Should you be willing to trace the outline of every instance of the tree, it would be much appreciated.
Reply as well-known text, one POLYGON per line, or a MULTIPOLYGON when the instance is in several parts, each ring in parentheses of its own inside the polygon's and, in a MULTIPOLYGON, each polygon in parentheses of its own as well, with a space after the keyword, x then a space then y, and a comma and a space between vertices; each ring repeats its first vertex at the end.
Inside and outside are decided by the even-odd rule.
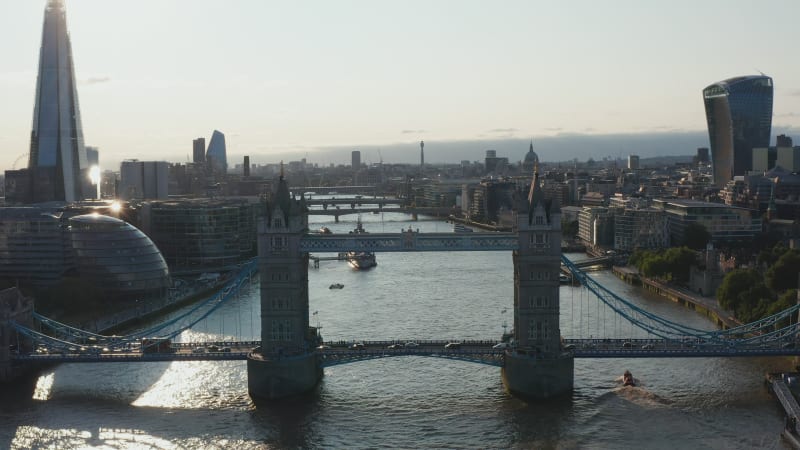
POLYGON ((756 271, 752 269, 737 269, 730 272, 726 275, 717 291, 717 299, 720 305, 725 308, 737 312, 740 303, 743 299, 740 295, 760 283, 763 284, 761 275, 756 271))
POLYGON ((688 282, 690 275, 690 267, 696 262, 696 253, 688 248, 684 247, 677 248, 670 248, 662 255, 667 265, 667 270, 671 273, 673 281, 688 282))
POLYGON ((668 268, 669 266, 667 262, 664 258, 658 257, 652 257, 644 260, 644 261, 641 265, 640 270, 645 276, 650 277, 663 277, 669 272, 668 268))
POLYGON ((794 249, 790 249, 785 251, 771 267, 767 270, 765 278, 767 286, 774 291, 778 293, 788 289, 794 288, 798 286, 798 274, 800 274, 800 251, 794 249))
POLYGON ((684 238, 683 245, 691 249, 698 250, 703 250, 711 239, 711 235, 703 224, 696 222, 691 222, 686 228, 684 232, 684 238))
MULTIPOLYGON (((796 304, 797 300, 797 289, 786 291, 786 292, 778 298, 778 300, 771 304, 767 310, 765 316, 770 316, 778 313, 796 304)), ((781 328, 787 326, 791 323, 797 322, 797 316, 794 315, 786 319, 785 319, 778 323, 778 327, 781 328)))

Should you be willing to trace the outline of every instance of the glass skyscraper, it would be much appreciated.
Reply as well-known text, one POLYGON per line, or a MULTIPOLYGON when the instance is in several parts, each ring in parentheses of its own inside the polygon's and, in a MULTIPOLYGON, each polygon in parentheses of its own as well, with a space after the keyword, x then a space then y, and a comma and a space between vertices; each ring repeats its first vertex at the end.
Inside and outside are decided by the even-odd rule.
POLYGON ((773 80, 764 74, 731 78, 708 86, 703 91, 703 95, 708 126, 714 182, 715 186, 722 187, 735 176, 743 175, 752 168, 752 148, 769 147, 773 102, 773 80))
POLYGON ((223 133, 215 129, 211 137, 206 155, 207 162, 212 171, 216 173, 225 174, 227 171, 227 161, 225 137, 223 133))
POLYGON ((70 202, 93 197, 89 175, 87 156, 83 138, 70 41, 67 29, 65 8, 62 0, 49 0, 45 9, 31 137, 28 168, 30 172, 31 191, 34 195, 33 201, 37 202, 54 200, 70 202))

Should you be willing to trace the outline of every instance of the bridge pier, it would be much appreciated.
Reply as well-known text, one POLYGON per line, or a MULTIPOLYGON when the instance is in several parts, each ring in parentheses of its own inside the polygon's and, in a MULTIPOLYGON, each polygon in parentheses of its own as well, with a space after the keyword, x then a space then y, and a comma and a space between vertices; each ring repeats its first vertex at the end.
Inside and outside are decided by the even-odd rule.
POLYGON ((570 356, 542 359, 535 358, 528 355, 522 355, 510 353, 505 356, 505 364, 501 372, 503 382, 508 392, 519 397, 534 399, 548 399, 569 393, 573 390, 574 376, 574 358, 570 356))
POLYGON ((322 377, 322 372, 316 353, 311 353, 271 360, 265 358, 261 355, 255 353, 248 356, 247 362, 248 380, 248 392, 253 397, 265 399, 277 399, 301 394, 314 388, 322 377))

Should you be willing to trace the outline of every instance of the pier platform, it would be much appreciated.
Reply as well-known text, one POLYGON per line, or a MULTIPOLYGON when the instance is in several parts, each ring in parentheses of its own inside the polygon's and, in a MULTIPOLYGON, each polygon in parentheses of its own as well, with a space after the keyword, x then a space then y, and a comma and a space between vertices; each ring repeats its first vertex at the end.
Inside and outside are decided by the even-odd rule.
POLYGON ((769 389, 776 397, 785 411, 786 417, 785 416, 786 423, 782 435, 787 442, 795 449, 800 449, 800 406, 788 386, 787 381, 797 383, 800 378, 800 373, 768 373, 766 376, 766 382, 769 389))

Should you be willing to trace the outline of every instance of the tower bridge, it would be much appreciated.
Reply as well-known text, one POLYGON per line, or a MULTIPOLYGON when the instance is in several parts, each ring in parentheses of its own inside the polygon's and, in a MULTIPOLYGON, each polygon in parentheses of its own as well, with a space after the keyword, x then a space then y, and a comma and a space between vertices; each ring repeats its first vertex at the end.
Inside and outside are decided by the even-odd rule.
POLYGON ((514 233, 421 233, 411 228, 394 233, 326 235, 308 233, 308 206, 291 196, 282 177, 267 207, 267 213, 259 225, 259 258, 243 266, 221 292, 173 319, 127 336, 105 336, 65 325, 34 313, 27 299, 12 295, 0 303, 0 370, 0 375, 11 373, 15 367, 62 362, 84 363, 247 360, 249 393, 254 397, 279 398, 306 391, 317 385, 324 367, 390 357, 421 356, 466 361, 501 367, 504 384, 513 394, 546 399, 572 390, 574 358, 739 357, 790 355, 800 356, 796 338, 799 324, 788 319, 798 314, 799 305, 753 323, 725 330, 698 330, 665 320, 625 300, 590 277, 578 265, 560 254, 560 217, 558 205, 544 201, 535 175, 528 195, 517 195, 514 233), (513 332, 509 341, 419 341, 410 336, 408 340, 322 343, 314 328, 309 326, 308 289, 308 253, 336 253, 349 251, 394 252, 447 251, 511 251, 514 264, 513 332), (559 271, 561 264, 588 290, 625 322, 648 333, 649 339, 591 338, 562 338, 559 326, 559 271), (170 340, 212 313, 246 286, 257 269, 260 275, 261 317, 261 340, 245 342, 205 342, 175 343, 170 340))

